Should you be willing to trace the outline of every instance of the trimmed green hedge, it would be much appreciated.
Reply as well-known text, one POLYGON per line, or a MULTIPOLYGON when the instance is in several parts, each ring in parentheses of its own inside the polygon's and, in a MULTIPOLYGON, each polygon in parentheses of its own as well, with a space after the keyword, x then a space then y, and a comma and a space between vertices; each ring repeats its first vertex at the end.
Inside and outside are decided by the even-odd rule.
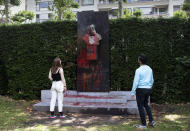
POLYGON ((110 34, 111 50, 111 80, 112 90, 130 90, 132 86, 132 83, 134 76, 135 69, 138 68, 137 59, 138 55, 143 52, 147 55, 148 59, 148 65, 153 68, 155 82, 154 84, 152 98, 155 102, 173 102, 190 101, 190 97, 188 97, 190 93, 190 86, 188 81, 183 81, 188 77, 181 75, 185 72, 180 72, 178 68, 178 64, 175 58, 185 56, 190 56, 190 21, 182 19, 130 19, 128 20, 122 20, 112 21, 110 26, 111 30, 110 34), (128 58, 128 62, 125 62, 126 55, 128 58))
POLYGON ((57 56, 62 59, 63 66, 66 79, 69 89, 75 89, 75 83, 76 75, 75 70, 76 64, 75 60, 76 52, 76 41, 77 37, 76 36, 77 26, 76 22, 47 22, 49 23, 38 24, 34 24, 18 26, 14 26, 2 27, 0 28, 1 54, 1 60, 5 63, 7 72, 8 80, 8 90, 1 86, 1 90, 9 91, 5 92, 12 96, 16 99, 36 99, 40 97, 40 90, 45 89, 49 89, 51 84, 48 78, 48 72, 51 66, 52 60, 57 56))
MULTIPOLYGON (((175 61, 177 57, 190 56, 190 21, 185 19, 137 19, 133 18, 126 20, 121 19, 110 21, 110 40, 111 62, 111 90, 131 90, 135 69, 138 68, 137 58, 140 53, 145 53, 148 57, 148 63, 152 68, 154 72, 155 83, 154 84, 152 98, 154 102, 181 102, 190 101, 189 79, 186 77, 189 75, 182 75, 190 69, 186 67, 182 70, 179 62, 175 61), (126 60, 126 55, 127 57, 127 63, 126 60)), ((75 89, 76 73, 76 58, 77 22, 65 21, 63 22, 48 22, 39 24, 35 24, 16 26, 4 26, 0 27, 0 71, 2 72, 0 75, 0 94, 8 94, 17 99, 35 99, 40 97, 40 90, 45 89, 50 89, 50 84, 51 84, 47 78, 48 72, 52 61, 55 56, 59 56, 63 62, 63 66, 67 83, 68 89, 75 89)))

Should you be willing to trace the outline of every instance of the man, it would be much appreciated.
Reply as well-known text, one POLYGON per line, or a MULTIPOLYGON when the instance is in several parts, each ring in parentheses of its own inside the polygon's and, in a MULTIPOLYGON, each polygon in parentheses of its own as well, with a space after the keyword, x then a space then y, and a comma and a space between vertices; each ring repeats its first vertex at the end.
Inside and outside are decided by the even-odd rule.
POLYGON ((141 54, 138 58, 138 62, 140 65, 140 67, 136 70, 131 93, 132 100, 134 97, 136 91, 136 98, 139 112, 142 124, 138 125, 136 125, 136 128, 144 129, 147 128, 146 125, 146 121, 144 108, 145 108, 149 118, 149 126, 154 126, 156 124, 153 119, 151 110, 148 104, 149 98, 152 91, 153 82, 154 82, 152 69, 147 65, 146 66, 147 59, 145 55, 143 54, 141 54))

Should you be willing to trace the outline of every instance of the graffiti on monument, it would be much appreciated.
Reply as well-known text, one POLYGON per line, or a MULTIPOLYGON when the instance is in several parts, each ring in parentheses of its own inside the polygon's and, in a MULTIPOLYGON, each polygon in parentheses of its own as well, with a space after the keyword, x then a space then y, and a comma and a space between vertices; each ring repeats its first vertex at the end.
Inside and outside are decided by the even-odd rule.
POLYGON ((97 17, 101 18, 103 17, 107 18, 107 13, 103 12, 104 13, 92 12, 82 12, 78 14, 78 38, 77 42, 78 46, 77 67, 77 90, 80 91, 108 91, 109 89, 109 56, 108 47, 109 49, 108 40, 107 41, 108 37, 108 32, 101 31, 101 29, 108 28, 108 21, 106 18, 107 26, 105 27, 101 27, 106 25, 101 25, 96 22, 99 19, 95 18, 97 17), (83 20, 82 18, 86 19, 86 22, 80 22, 81 18, 83 20), (92 15, 97 16, 96 17, 92 17, 92 15), (105 38, 103 37, 106 36, 105 38))

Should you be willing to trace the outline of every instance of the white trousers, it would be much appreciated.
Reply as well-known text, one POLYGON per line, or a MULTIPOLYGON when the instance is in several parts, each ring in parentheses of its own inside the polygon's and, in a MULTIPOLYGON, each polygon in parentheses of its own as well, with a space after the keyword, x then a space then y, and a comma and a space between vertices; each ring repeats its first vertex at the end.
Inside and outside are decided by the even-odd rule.
POLYGON ((53 81, 52 83, 51 92, 51 96, 50 107, 50 111, 53 112, 55 108, 56 100, 57 98, 58 100, 58 111, 61 112, 62 112, 63 106, 63 96, 64 98, 63 93, 63 87, 64 89, 62 81, 53 81))

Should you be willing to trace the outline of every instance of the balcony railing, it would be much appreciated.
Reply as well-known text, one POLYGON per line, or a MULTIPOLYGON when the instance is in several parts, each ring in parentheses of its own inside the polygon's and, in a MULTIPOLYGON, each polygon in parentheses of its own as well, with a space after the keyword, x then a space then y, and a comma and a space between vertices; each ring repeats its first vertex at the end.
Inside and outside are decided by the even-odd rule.
MULTIPOLYGON (((168 1, 170 0, 127 0, 127 3, 134 3, 147 2, 157 2, 168 1)), ((108 0, 99 0, 99 4, 113 4, 118 3, 118 1, 108 0)))
POLYGON ((49 19, 36 19, 36 22, 39 23, 51 20, 49 19))
POLYGON ((114 1, 104 0, 100 0, 99 4, 111 4, 118 3, 118 1, 114 1))
POLYGON ((141 15, 143 16, 141 17, 148 18, 155 18, 162 17, 166 18, 170 16, 169 15, 166 11, 165 13, 157 14, 158 13, 152 14, 141 15))
POLYGON ((143 2, 152 1, 156 1, 154 0, 127 0, 128 3, 135 2, 143 2))

